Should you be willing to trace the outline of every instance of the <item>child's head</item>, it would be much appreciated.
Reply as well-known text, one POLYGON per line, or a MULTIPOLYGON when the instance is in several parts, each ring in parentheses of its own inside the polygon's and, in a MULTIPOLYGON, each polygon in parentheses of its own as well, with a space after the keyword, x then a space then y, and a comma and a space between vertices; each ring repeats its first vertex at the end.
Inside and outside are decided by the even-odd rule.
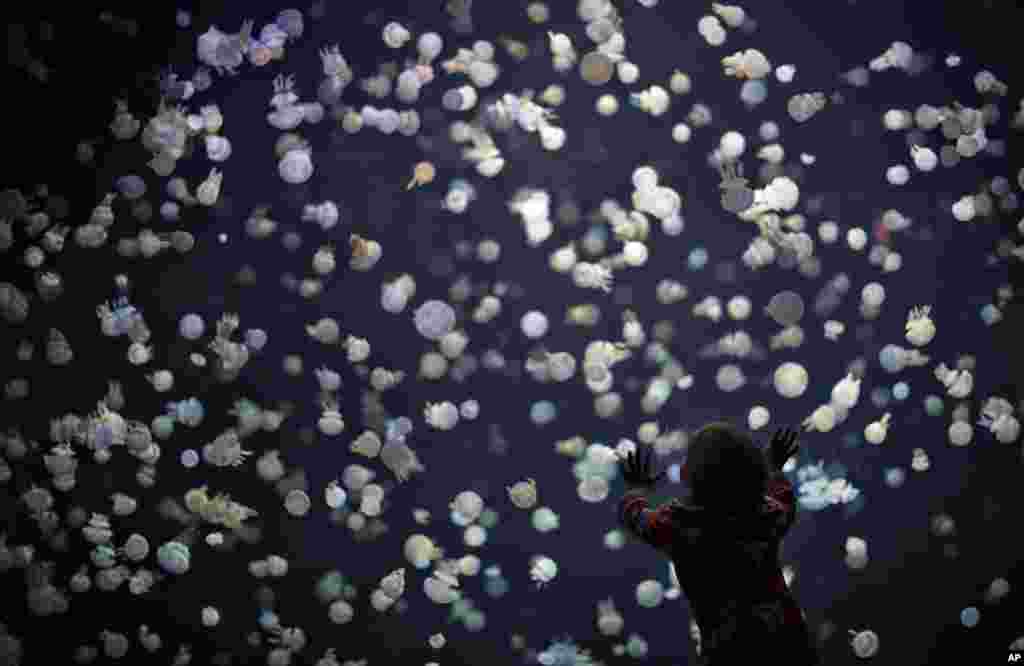
POLYGON ((760 503, 769 475, 769 471, 761 450, 747 433, 731 424, 723 422, 714 422, 704 426, 695 433, 689 444, 686 465, 686 478, 691 486, 693 502, 709 509, 739 512, 756 508, 760 503))

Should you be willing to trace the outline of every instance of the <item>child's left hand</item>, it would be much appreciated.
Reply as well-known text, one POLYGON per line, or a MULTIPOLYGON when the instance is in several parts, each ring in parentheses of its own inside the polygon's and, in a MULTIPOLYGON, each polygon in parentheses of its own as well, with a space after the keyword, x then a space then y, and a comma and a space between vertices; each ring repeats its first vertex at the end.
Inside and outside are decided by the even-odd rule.
POLYGON ((621 456, 619 462, 623 477, 627 485, 631 487, 652 488, 665 476, 665 471, 655 474, 652 467, 653 447, 645 446, 621 456))

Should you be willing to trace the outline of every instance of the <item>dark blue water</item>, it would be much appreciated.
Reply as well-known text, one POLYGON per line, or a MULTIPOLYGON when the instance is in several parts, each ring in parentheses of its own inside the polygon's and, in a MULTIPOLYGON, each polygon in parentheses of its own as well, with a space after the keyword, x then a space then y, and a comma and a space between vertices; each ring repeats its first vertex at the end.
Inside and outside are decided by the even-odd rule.
MULTIPOLYGON (((965 225, 950 217, 950 203, 999 174, 1016 183, 1018 138, 1006 126, 1019 98, 1012 42, 998 35, 1022 15, 1011 3, 795 3, 745 6, 759 28, 710 50, 695 30, 704 8, 666 2, 653 11, 623 0, 628 58, 639 65, 643 85, 666 82, 675 68, 690 73, 695 88, 658 119, 626 106, 627 86, 609 83, 624 108, 610 119, 592 112, 599 91, 567 76, 568 101, 557 113, 570 138, 562 153, 546 154, 533 136, 506 151, 507 166, 499 178, 483 181, 446 141, 448 117, 436 111, 448 82, 439 76, 418 103, 425 125, 416 140, 369 130, 346 136, 331 120, 300 130, 313 146, 316 175, 303 186, 287 186, 278 178, 272 144, 279 134, 263 119, 275 75, 294 74, 301 99, 312 99, 320 79, 319 49, 336 42, 360 78, 395 56, 377 38, 382 24, 397 19, 414 31, 439 30, 450 47, 508 34, 543 52, 547 36, 526 20, 523 3, 475 3, 473 38, 453 36, 441 3, 372 3, 336 1, 289 50, 285 61, 216 81, 194 104, 218 103, 233 147, 217 208, 187 210, 180 223, 151 222, 157 230, 188 229, 198 240, 192 253, 126 262, 111 249, 67 248, 56 264, 69 288, 55 304, 35 302, 27 324, 4 328, 3 378, 30 377, 30 400, 3 403, 0 422, 46 444, 49 418, 71 411, 85 415, 116 378, 126 389, 125 416, 149 422, 165 402, 124 359, 125 343, 101 337, 93 309, 112 296, 112 275, 125 271, 152 331, 157 366, 174 369, 178 381, 170 399, 201 398, 208 416, 195 431, 181 427, 165 445, 158 486, 142 491, 126 455, 98 468, 85 455, 71 503, 102 512, 115 490, 133 494, 144 508, 116 525, 120 538, 139 530, 155 545, 182 531, 154 512, 160 499, 206 483, 257 509, 261 540, 225 554, 195 545, 191 571, 136 599, 124 591, 75 596, 68 616, 44 619, 24 617, 22 572, 3 573, 5 604, 0 619, 27 640, 26 663, 62 663, 105 628, 133 635, 141 622, 164 635, 166 648, 156 659, 134 647, 126 661, 169 661, 179 642, 192 644, 199 664, 215 653, 232 653, 236 663, 260 663, 266 650, 244 646, 258 613, 247 562, 277 552, 292 563, 288 578, 269 580, 283 624, 305 628, 311 644, 296 661, 311 664, 330 646, 342 660, 365 657, 373 664, 503 664, 523 661, 509 645, 513 633, 534 650, 567 633, 607 663, 625 663, 593 626, 597 601, 613 597, 630 633, 646 639, 653 664, 693 664, 685 601, 645 610, 635 603, 635 584, 650 577, 668 583, 667 563, 640 544, 609 552, 602 539, 614 526, 618 485, 604 504, 580 502, 569 459, 554 454, 554 442, 576 435, 608 445, 637 433, 640 393, 624 391, 626 410, 612 422, 594 418, 591 395, 577 383, 537 385, 521 373, 478 372, 465 382, 415 382, 418 359, 431 345, 416 334, 410 312, 392 316, 379 308, 380 282, 408 272, 418 281, 415 302, 444 297, 458 275, 480 285, 513 284, 501 315, 489 326, 465 323, 473 354, 500 347, 510 369, 519 369, 532 345, 517 329, 526 310, 541 309, 553 322, 545 347, 580 354, 587 339, 618 337, 624 308, 677 325, 670 352, 697 377, 694 389, 676 393, 657 416, 664 432, 726 417, 742 422, 753 403, 770 407, 773 426, 805 419, 857 356, 869 361, 860 404, 835 432, 804 437, 804 460, 841 464, 865 499, 859 512, 837 507, 801 516, 783 547, 783 562, 796 570, 795 593, 822 639, 827 663, 853 662, 845 631, 870 627, 882 638, 877 663, 936 663, 952 649, 1001 651, 1020 631, 1006 621, 1020 605, 1016 591, 997 608, 980 604, 984 588, 999 575, 1024 584, 1012 567, 1019 558, 1020 451, 977 428, 972 446, 955 450, 946 444, 951 398, 941 418, 924 414, 924 396, 941 391, 931 367, 971 353, 977 362, 971 414, 992 394, 1018 402, 1020 303, 1006 305, 1003 323, 987 328, 978 312, 1011 277, 1006 261, 987 261, 1020 214, 965 225), (885 274, 841 245, 818 247, 823 273, 814 281, 775 266, 752 273, 738 259, 756 230, 722 213, 707 155, 727 129, 754 137, 762 120, 778 121, 789 164, 803 151, 818 159, 797 172, 803 205, 816 196, 821 210, 807 214, 810 232, 821 219, 870 229, 887 208, 914 219, 912 232, 894 234, 889 244, 904 257, 901 271, 885 274), (549 251, 583 234, 588 222, 561 228, 540 249, 528 248, 505 203, 523 186, 547 189, 555 202, 594 211, 605 197, 628 203, 632 169, 651 163, 683 197, 684 234, 670 239, 654 229, 646 269, 616 274, 615 293, 585 292, 546 270, 549 251), (387 481, 386 535, 358 544, 346 528, 330 524, 321 500, 323 486, 355 460, 346 445, 360 431, 360 382, 338 350, 327 350, 304 334, 305 325, 327 316, 373 344, 373 364, 407 371, 408 380, 383 398, 390 415, 409 415, 418 426, 410 440, 427 470, 401 486, 387 481), (447 521, 447 502, 464 489, 475 489, 500 516, 478 557, 500 567, 511 591, 497 600, 485 594, 483 576, 463 579, 464 592, 486 616, 486 629, 472 634, 422 595, 422 572, 408 572, 406 614, 381 616, 368 607, 368 595, 382 576, 405 564, 400 547, 408 533, 426 530, 451 556, 466 553, 460 528, 447 521), (760 310, 775 292, 792 288, 810 303, 824 282, 841 271, 851 276, 852 292, 832 316, 848 326, 839 343, 826 341, 813 311, 804 316, 805 345, 742 364, 749 383, 731 395, 713 388, 719 361, 698 358, 698 350, 737 326, 689 317, 691 305, 708 295, 747 295, 756 305, 746 330, 763 346, 778 329, 760 310), (903 189, 886 185, 884 168, 910 159, 903 133, 885 132, 880 117, 887 109, 961 103, 981 106, 970 79, 984 67, 1011 86, 989 138, 1007 139, 1008 158, 983 157, 913 178, 903 189), (278 448, 290 472, 304 470, 315 508, 305 520, 286 517, 278 493, 246 468, 183 470, 176 462, 181 449, 199 448, 233 423, 224 413, 242 396, 269 407, 287 401, 295 409, 277 433, 258 433, 244 443, 258 455, 278 448), (265 328, 270 342, 234 383, 223 385, 188 367, 187 355, 198 348, 176 337, 178 319, 188 311, 203 315, 209 328, 223 312, 239 312, 243 328, 265 328), (385 257, 371 273, 338 269, 317 301, 305 301, 281 287, 281 274, 307 275, 313 251, 334 242, 342 265, 349 232, 380 241, 385 257), (738 100, 739 84, 722 76, 718 58, 751 46, 798 69, 792 85, 769 81, 769 100, 749 113, 738 100), (933 363, 894 376, 878 367, 881 346, 900 343, 907 310, 930 303, 939 333, 927 350, 933 363), (842 84, 840 74, 879 55, 898 39, 933 58, 934 67, 914 78, 896 70, 873 75, 867 89, 842 84), (315 368, 325 364, 342 373, 346 434, 330 441, 316 433, 315 368), (352 624, 333 627, 313 593, 316 579, 335 568, 361 590, 352 624), (537 479, 542 503, 560 514, 559 530, 540 535, 506 499, 504 487, 528 476, 537 479), (425 429, 421 415, 424 402, 480 400, 482 417, 445 434, 425 429), (786 360, 800 360, 812 376, 805 398, 785 402, 761 382, 786 360), (819 90, 844 98, 799 126, 785 115, 789 95, 819 90), (684 146, 671 143, 671 129, 696 101, 710 106, 715 121, 684 146), (449 180, 472 179, 480 194, 466 215, 452 216, 438 205, 449 180), (73 365, 56 369, 42 361, 42 344, 51 325, 63 330, 76 350, 73 365), (883 315, 859 334, 859 289, 872 280, 887 287, 883 315), (336 200, 343 222, 327 234, 300 219, 303 203, 336 200), (270 205, 280 233, 262 242, 245 237, 243 221, 257 205, 270 205), (841 443, 887 410, 894 415, 884 447, 841 443), (488 265, 456 257, 455 242, 500 241, 501 261, 488 265), (603 320, 590 331, 560 325, 567 305, 601 304, 603 320), (558 560, 560 575, 546 590, 533 589, 527 561, 539 553, 558 560), (672 307, 656 303, 653 285, 670 276, 688 285, 691 299, 672 307), (846 569, 842 549, 848 535, 867 539, 871 562, 862 573, 846 569), (404 192, 413 164, 427 156, 439 165, 434 186, 404 192), (871 404, 870 391, 901 380, 910 384, 910 398, 882 409, 871 404), (538 429, 528 417, 538 399, 556 403, 558 419, 538 429), (937 512, 956 520, 955 537, 935 538, 928 527, 937 512), (26 338, 37 343, 37 360, 16 364, 12 345, 26 338), (200 607, 219 606, 225 619, 215 631, 200 627, 200 607), (958 625, 961 608, 981 605, 981 623, 970 631, 958 625), (281 371, 285 354, 302 355, 306 372, 296 379, 281 371), (705 271, 687 271, 685 258, 696 247, 710 255, 705 271), (909 470, 912 449, 925 448, 932 466, 922 474, 909 470), (885 486, 883 469, 899 466, 908 473, 901 489, 885 486), (290 253, 280 243, 283 231, 301 232, 302 247, 290 253), (427 507, 435 518, 425 530, 412 521, 412 508, 427 507), (449 646, 431 654, 426 637, 444 631, 449 646), (254 286, 240 287, 235 275, 244 267, 256 276, 254 286), (950 51, 964 59, 955 70, 941 64, 950 51)), ((115 145, 105 129, 118 96, 143 118, 155 108, 150 73, 167 64, 184 77, 195 71, 194 37, 212 24, 231 32, 247 17, 260 27, 285 5, 206 1, 193 9, 192 29, 176 30, 172 6, 101 7, 139 22, 139 37, 114 36, 90 8, 46 6, 9 18, 26 26, 32 53, 53 67, 45 86, 12 67, 7 76, 17 92, 4 110, 10 145, 3 184, 30 188, 41 182, 73 202, 67 225, 82 222, 116 177, 138 172, 154 194, 163 190, 137 143, 115 145), (100 136, 96 169, 73 164, 76 142, 100 136), (39 37, 40 19, 54 24, 53 40, 39 37)), ((36 457, 16 469, 5 504, 10 544, 40 541, 13 498, 46 475, 36 457)), ((502 74, 492 92, 517 91, 561 81, 545 54, 518 66, 501 53, 502 74)), ((66 582, 86 553, 76 534, 68 554, 38 554, 58 562, 58 581, 66 582)), ((571 3, 553 3, 551 29, 583 37, 571 3)), ((15 261, 20 244, 1 259, 6 279, 30 290, 32 273, 15 261)), ((175 172, 196 184, 211 166, 200 155, 175 172)), ((139 227, 122 207, 111 237, 134 235, 139 227)), ((649 378, 653 371, 639 360, 620 365, 620 377, 649 378)), ((354 83, 344 99, 357 107, 369 101, 354 83)))

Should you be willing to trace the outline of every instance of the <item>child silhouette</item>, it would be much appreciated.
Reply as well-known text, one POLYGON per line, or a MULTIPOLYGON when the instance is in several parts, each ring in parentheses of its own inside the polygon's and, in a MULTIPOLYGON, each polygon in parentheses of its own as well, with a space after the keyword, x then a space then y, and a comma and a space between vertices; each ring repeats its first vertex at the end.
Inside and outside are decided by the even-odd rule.
POLYGON ((777 430, 764 454, 746 433, 727 423, 711 423, 701 428, 691 440, 682 475, 692 490, 688 502, 674 499, 656 509, 649 509, 646 495, 665 474, 654 474, 651 465, 652 452, 649 448, 628 454, 619 461, 628 488, 620 504, 620 518, 631 533, 669 556, 700 631, 698 653, 701 665, 740 664, 742 659, 784 658, 788 664, 801 666, 819 663, 802 612, 786 585, 778 559, 779 544, 796 517, 793 486, 781 473, 782 465, 799 450, 796 429, 777 430))

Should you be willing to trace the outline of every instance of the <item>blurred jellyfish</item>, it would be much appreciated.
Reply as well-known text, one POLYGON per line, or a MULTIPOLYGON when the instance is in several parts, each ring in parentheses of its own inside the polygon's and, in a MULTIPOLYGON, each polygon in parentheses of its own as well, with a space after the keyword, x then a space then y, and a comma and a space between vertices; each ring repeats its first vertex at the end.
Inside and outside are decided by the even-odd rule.
POLYGON ((186 573, 190 567, 190 551, 188 546, 178 541, 169 541, 160 546, 157 552, 158 562, 161 568, 168 573, 176 575, 180 575, 186 573))
POLYGON ((445 302, 437 300, 427 300, 414 313, 414 323, 417 330, 422 336, 430 340, 439 340, 449 333, 455 328, 456 316, 454 309, 445 302))
POLYGON ((205 324, 202 318, 198 314, 190 313, 183 316, 179 322, 179 334, 184 338, 188 340, 196 340, 203 336, 205 329, 205 324))
POLYGON ((476 521, 483 510, 483 500, 477 493, 468 490, 459 493, 451 503, 449 507, 459 518, 463 523, 467 525, 476 521))
POLYGON ((809 379, 807 371, 802 365, 792 362, 787 362, 780 365, 775 371, 773 377, 774 386, 777 392, 784 397, 789 398, 796 398, 803 394, 807 387, 809 379))
POLYGON ((538 588, 542 588, 551 582, 557 575, 558 571, 558 567, 554 560, 545 556, 538 556, 531 558, 530 569, 530 578, 536 583, 538 588))
POLYGON ((764 310, 773 320, 781 326, 786 327, 797 324, 803 316, 805 310, 804 301, 798 293, 787 290, 774 295, 764 310))
POLYGON ((524 509, 531 509, 537 504, 537 494, 536 483, 532 478, 527 480, 518 482, 512 486, 508 487, 507 490, 510 499, 517 508, 524 509))
POLYGON ((664 586, 658 580, 645 580, 638 584, 636 588, 636 596, 638 604, 642 607, 647 608, 654 608, 661 604, 664 597, 664 586))
POLYGON ((590 503, 595 503, 603 501, 608 497, 609 491, 609 483, 605 477, 598 475, 588 475, 580 481, 577 487, 577 495, 584 501, 590 503))
POLYGON ((126 199, 131 200, 138 199, 145 195, 147 188, 144 180, 140 177, 134 174, 130 174, 118 178, 115 182, 115 186, 119 194, 126 199))

